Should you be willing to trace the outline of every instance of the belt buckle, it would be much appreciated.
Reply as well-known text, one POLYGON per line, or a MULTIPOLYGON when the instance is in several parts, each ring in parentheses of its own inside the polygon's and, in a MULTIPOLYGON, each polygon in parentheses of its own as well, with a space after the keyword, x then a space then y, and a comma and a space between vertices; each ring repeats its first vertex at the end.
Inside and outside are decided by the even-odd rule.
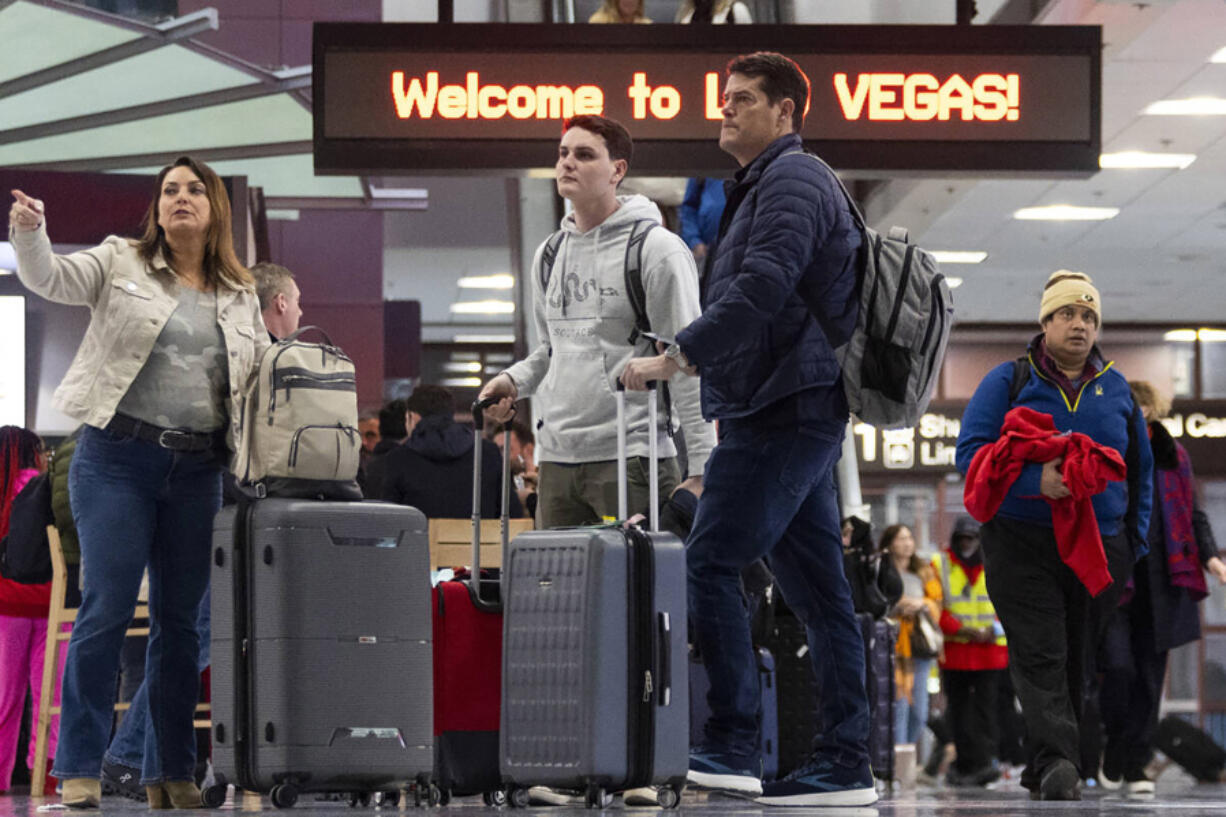
POLYGON ((190 433, 174 429, 167 429, 160 432, 157 439, 158 445, 169 450, 180 451, 186 451, 191 450, 192 444, 192 436, 190 433))

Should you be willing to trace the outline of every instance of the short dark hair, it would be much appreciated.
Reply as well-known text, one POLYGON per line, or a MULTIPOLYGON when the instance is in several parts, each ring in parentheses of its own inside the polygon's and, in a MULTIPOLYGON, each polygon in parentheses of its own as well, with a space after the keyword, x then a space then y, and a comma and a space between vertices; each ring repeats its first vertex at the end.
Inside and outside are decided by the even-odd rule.
POLYGON ((771 104, 776 105, 786 98, 795 102, 792 118, 794 132, 800 133, 809 107, 810 93, 810 82, 808 77, 793 60, 776 52, 757 52, 747 55, 741 55, 730 60, 726 68, 726 74, 740 73, 751 78, 762 78, 761 86, 771 104))
POLYGON ((523 446, 534 444, 535 440, 534 434, 530 426, 526 423, 520 420, 515 420, 512 424, 512 431, 519 444, 523 446))
POLYGON ((252 266, 249 270, 255 280, 257 294, 261 310, 267 310, 276 295, 284 293, 288 295, 288 283, 294 279, 293 273, 286 267, 268 262, 261 262, 252 266))
POLYGON ((451 393, 444 387, 428 384, 424 384, 416 387, 406 403, 406 409, 425 417, 440 415, 454 416, 455 410, 455 400, 451 393))
POLYGON ((615 120, 600 115, 578 115, 565 120, 562 132, 564 134, 574 127, 578 127, 601 137, 604 141, 611 159, 626 161, 628 170, 633 156, 633 142, 629 133, 625 127, 615 120))
POLYGON ((406 401, 402 399, 397 399, 389 402, 379 411, 380 434, 383 439, 399 440, 407 436, 406 413, 406 401))

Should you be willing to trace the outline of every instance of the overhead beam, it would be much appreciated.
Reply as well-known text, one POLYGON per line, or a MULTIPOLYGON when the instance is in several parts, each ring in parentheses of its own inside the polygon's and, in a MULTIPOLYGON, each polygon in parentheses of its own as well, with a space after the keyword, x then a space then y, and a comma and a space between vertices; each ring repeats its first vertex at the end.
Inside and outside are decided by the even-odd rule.
MULTIPOLYGON (((217 10, 208 8, 153 26, 146 27, 144 33, 137 39, 95 52, 17 77, 0 84, 0 98, 4 98, 55 82, 154 50, 201 33, 218 28, 217 10)), ((44 4, 50 7, 59 8, 64 4, 44 4)))
POLYGON ((369 199, 360 197, 312 197, 270 196, 264 200, 268 210, 338 209, 397 210, 428 210, 428 200, 424 198, 369 199))
POLYGON ((0 145, 9 144, 193 110, 205 108, 307 88, 311 86, 311 70, 310 65, 271 74, 268 81, 180 97, 46 122, 0 131, 0 145))
POLYGON ((184 155, 210 162, 289 155, 310 154, 314 144, 309 140, 221 147, 185 147, 171 151, 163 151, 148 153, 35 163, 21 162, 22 169, 72 172, 95 171, 108 171, 165 165, 184 155))

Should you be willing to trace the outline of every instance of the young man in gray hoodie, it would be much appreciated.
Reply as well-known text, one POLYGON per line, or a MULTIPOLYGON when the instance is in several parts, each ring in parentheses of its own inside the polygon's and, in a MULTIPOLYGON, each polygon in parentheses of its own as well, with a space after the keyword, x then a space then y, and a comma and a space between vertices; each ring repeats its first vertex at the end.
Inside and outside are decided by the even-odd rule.
MULTIPOLYGON (((485 383, 480 396, 501 398, 488 412, 493 421, 509 418, 515 400, 535 395, 537 447, 539 459, 537 526, 552 527, 597 523, 617 514, 616 454, 617 433, 614 391, 619 374, 631 357, 656 354, 650 340, 629 341, 635 329, 635 312, 626 290, 628 243, 637 223, 645 221, 658 225, 644 234, 641 272, 646 314, 653 333, 668 339, 700 315, 698 279, 693 257, 683 240, 663 227, 659 209, 644 196, 617 196, 617 187, 628 171, 634 145, 626 129, 614 120, 599 116, 577 116, 566 121, 555 168, 558 191, 574 208, 560 223, 563 235, 550 271, 543 275, 548 238, 536 251, 531 271, 533 314, 540 342, 530 355, 485 383)), ((702 472, 715 440, 711 426, 702 419, 697 378, 677 376, 670 383, 671 410, 684 430, 690 476, 683 484, 676 459, 676 450, 662 416, 659 426, 659 495, 663 504, 679 486, 700 494, 702 472)), ((629 513, 648 511, 648 468, 647 398, 644 392, 627 392, 629 513)))

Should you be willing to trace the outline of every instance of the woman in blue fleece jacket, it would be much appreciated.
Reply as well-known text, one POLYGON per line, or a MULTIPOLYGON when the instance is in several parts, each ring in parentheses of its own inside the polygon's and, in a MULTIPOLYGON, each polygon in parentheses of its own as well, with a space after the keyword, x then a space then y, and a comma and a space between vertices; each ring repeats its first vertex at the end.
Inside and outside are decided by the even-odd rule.
POLYGON ((1020 405, 1051 415, 1057 430, 1082 433, 1120 452, 1129 468, 1127 482, 1113 482, 1092 501, 1113 584, 1094 600, 1060 556, 1053 532, 1050 503, 1070 495, 1060 473, 1061 459, 1026 465, 994 517, 981 528, 987 587, 1010 644, 1010 669, 1029 732, 1028 762, 1021 781, 1035 799, 1060 800, 1079 799, 1079 736, 1084 684, 1092 670, 1089 665, 1107 613, 1114 609, 1136 559, 1146 551, 1145 539, 1152 498, 1152 457, 1143 418, 1133 402, 1126 379, 1105 359, 1095 344, 1101 321, 1100 298, 1088 275, 1062 270, 1051 275, 1043 293, 1039 316, 1042 330, 1029 345, 1024 368, 1010 361, 995 368, 981 381, 964 414, 957 446, 957 466, 965 475, 978 449, 997 441, 1006 412, 1020 405))

